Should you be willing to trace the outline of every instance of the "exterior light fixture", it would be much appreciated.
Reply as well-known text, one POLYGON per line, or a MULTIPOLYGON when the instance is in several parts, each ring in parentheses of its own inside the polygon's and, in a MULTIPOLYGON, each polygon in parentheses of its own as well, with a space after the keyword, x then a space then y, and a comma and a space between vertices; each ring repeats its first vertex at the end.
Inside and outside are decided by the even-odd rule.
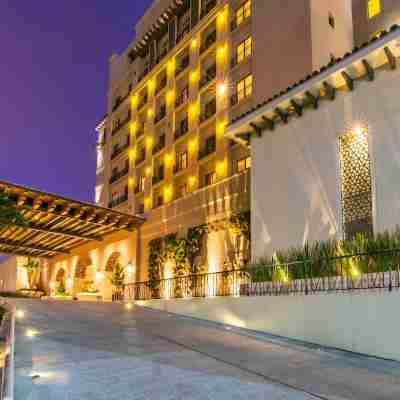
POLYGON ((133 160, 136 158, 136 149, 132 148, 134 149, 130 149, 129 153, 129 157, 132 161, 133 160))
POLYGON ((138 101, 138 97, 139 96, 135 95, 133 97, 132 95, 131 101, 131 105, 134 109, 137 105, 138 101))
POLYGON ((147 114, 148 116, 148 118, 153 118, 151 117, 155 114, 154 113, 153 109, 149 109, 147 114))
POLYGON ((132 264, 130 263, 129 263, 126 268, 127 273, 131 274, 132 273, 133 273, 135 269, 134 268, 132 264))
POLYGON ((190 176, 189 179, 189 183, 190 187, 194 187, 196 183, 196 177, 194 176, 190 176))
POLYGON ((128 182, 128 186, 132 188, 134 185, 134 179, 131 177, 129 177, 128 182))
POLYGON ((33 329, 28 329, 26 332, 26 336, 29 337, 34 337, 38 335, 39 333, 39 332, 33 329))
POLYGON ((50 282, 50 288, 53 289, 55 288, 55 282, 51 281, 53 282, 50 282))
POLYGON ((137 129, 137 123, 135 122, 133 123, 131 123, 130 126, 130 132, 133 136, 136 133, 137 129))
POLYGON ((17 310, 16 314, 17 318, 21 319, 24 318, 25 314, 26 313, 22 310, 17 310))
POLYGON ((150 176, 151 174, 151 167, 149 166, 147 167, 146 168, 145 172, 147 176, 150 176))
POLYGON ((198 81, 199 77, 199 73, 198 70, 194 70, 190 72, 189 79, 192 84, 194 84, 198 81))
POLYGON ((103 272, 99 271, 97 271, 95 275, 97 281, 99 281, 103 279, 103 272))
POLYGON ((198 42, 196 38, 192 39, 191 43, 191 47, 193 50, 197 48, 198 42))
POLYGON ((151 207, 151 198, 146 198, 144 202, 144 205, 147 210, 149 210, 151 207))
POLYGON ((226 44, 225 45, 221 45, 217 50, 217 56, 218 60, 223 61, 225 60, 226 50, 227 47, 226 44))
POLYGON ((149 136, 148 136, 146 140, 146 145, 147 149, 150 149, 152 147, 153 143, 153 137, 149 136))
POLYGON ((125 309, 129 311, 133 309, 133 307, 132 303, 128 303, 126 304, 125 305, 125 309))
POLYGON ((219 97, 223 97, 226 94, 227 90, 227 86, 225 82, 222 82, 218 84, 217 89, 217 94, 219 97))
POLYGON ((172 162, 172 155, 170 154, 165 154, 164 158, 164 162, 166 166, 169 166, 172 162))

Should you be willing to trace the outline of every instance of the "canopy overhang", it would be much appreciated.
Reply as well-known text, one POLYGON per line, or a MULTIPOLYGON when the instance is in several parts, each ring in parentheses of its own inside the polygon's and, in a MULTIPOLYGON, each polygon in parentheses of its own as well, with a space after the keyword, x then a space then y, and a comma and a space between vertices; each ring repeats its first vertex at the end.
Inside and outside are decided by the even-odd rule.
POLYGON ((52 258, 61 254, 68 255, 72 249, 93 241, 101 242, 105 236, 122 231, 134 231, 145 221, 143 217, 122 213, 95 205, 74 200, 48 193, 2 181, 0 181, 0 193, 6 194, 13 202, 12 206, 22 214, 25 220, 25 225, 11 224, 0 224, 0 253, 39 258, 52 258))

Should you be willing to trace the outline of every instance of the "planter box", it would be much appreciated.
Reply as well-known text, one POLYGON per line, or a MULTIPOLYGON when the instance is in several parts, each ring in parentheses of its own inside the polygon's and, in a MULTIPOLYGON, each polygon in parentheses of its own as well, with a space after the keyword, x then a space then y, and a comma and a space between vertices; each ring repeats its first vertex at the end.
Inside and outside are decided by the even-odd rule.
POLYGON ((102 301, 103 299, 102 295, 98 293, 92 293, 94 294, 88 293, 79 293, 78 292, 77 297, 79 301, 91 302, 102 301))

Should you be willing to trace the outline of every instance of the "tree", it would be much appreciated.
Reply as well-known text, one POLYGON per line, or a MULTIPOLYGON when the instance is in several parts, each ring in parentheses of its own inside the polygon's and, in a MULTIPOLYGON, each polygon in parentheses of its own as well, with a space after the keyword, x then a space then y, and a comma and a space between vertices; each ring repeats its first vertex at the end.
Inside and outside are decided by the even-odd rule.
POLYGON ((19 225, 25 225, 25 220, 22 214, 16 209, 15 204, 6 194, 0 193, 0 225, 8 225, 12 224, 19 225))
POLYGON ((114 287, 118 288, 118 289, 123 287, 124 282, 125 278, 124 268, 122 267, 120 263, 117 263, 114 268, 112 273, 111 282, 114 287))

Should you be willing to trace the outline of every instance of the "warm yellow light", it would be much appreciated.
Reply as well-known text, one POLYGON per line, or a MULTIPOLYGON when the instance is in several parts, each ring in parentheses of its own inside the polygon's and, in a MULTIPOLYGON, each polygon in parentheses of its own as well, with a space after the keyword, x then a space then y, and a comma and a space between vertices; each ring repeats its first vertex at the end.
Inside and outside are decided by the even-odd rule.
POLYGON ((223 137, 225 133, 225 129, 227 125, 227 121, 225 120, 217 123, 216 132, 218 137, 223 137))
POLYGON ((95 275, 96 280, 98 280, 98 281, 103 279, 103 272, 99 271, 97 271, 95 275))
POLYGON ((167 67, 168 74, 171 78, 174 74, 175 70, 175 60, 173 59, 169 61, 167 67))
POLYGON ((150 95, 151 93, 154 89, 155 88, 155 84, 154 80, 150 80, 148 84, 148 91, 150 95))
POLYGON ((188 145, 189 151, 190 153, 194 153, 196 151, 197 145, 197 140, 195 139, 193 139, 189 141, 188 145))
POLYGON ((29 337, 34 337, 38 335, 40 333, 36 330, 32 329, 28 329, 26 332, 26 336, 29 337))
POLYGON ((173 102, 175 94, 173 90, 169 90, 171 91, 167 92, 166 97, 166 101, 167 105, 171 105, 173 102))
POLYGON ((193 50, 197 48, 198 44, 198 42, 196 38, 195 38, 193 39, 192 39, 191 43, 191 47, 193 50))
POLYGON ((22 310, 17 310, 16 314, 17 318, 21 319, 24 318, 25 314, 26 313, 22 310))
POLYGON ((134 185, 134 179, 131 177, 129 177, 128 181, 128 185, 131 189, 134 185))
POLYGON ((193 119, 194 118, 196 117, 198 109, 197 103, 193 104, 189 107, 189 117, 193 119))
POLYGON ((217 87, 217 95, 220 97, 226 96, 225 95, 227 91, 227 86, 225 82, 220 82, 217 87))
POLYGON ((136 133, 137 129, 137 124, 138 123, 134 122, 130 124, 130 131, 131 135, 134 135, 136 133))
POLYGON ((167 202, 171 201, 173 193, 173 189, 172 185, 169 185, 164 188, 164 201, 167 202))
POLYGON ((194 176, 190 176, 188 182, 189 180, 189 186, 191 187, 195 186, 196 182, 196 177, 194 176))
POLYGON ((224 160, 217 163, 217 172, 220 178, 221 177, 225 177, 227 174, 227 167, 228 165, 227 160, 224 160))
POLYGON ((191 83, 192 84, 194 84, 198 81, 199 77, 199 72, 196 68, 196 70, 193 70, 190 74, 189 79, 191 83))
POLYGON ((138 101, 138 95, 133 95, 135 96, 132 96, 131 101, 131 105, 134 109, 137 105, 138 101))
POLYGON ((217 21, 217 25, 219 29, 223 29, 224 26, 226 22, 227 18, 227 11, 226 9, 222 11, 218 14, 217 21))
POLYGON ((366 133, 366 129, 361 125, 356 125, 353 130, 354 134, 358 136, 360 136, 366 133))
POLYGON ((172 155, 170 154, 165 154, 164 158, 164 162, 166 166, 169 166, 172 162, 172 155))
POLYGON ((147 210, 151 209, 151 198, 146 198, 144 202, 145 209, 147 209, 147 210))
POLYGON ((131 303, 127 303, 125 306, 125 309, 129 311, 133 309, 133 305, 131 303))
POLYGON ((72 287, 73 283, 73 282, 72 278, 68 278, 66 281, 66 286, 68 287, 72 287))
POLYGON ((146 167, 145 172, 147 176, 150 176, 152 171, 151 168, 152 167, 146 167))
POLYGON ((151 109, 148 109, 148 114, 147 112, 148 116, 149 119, 153 117, 154 113, 153 109, 149 108, 151 109))
POLYGON ((55 288, 55 282, 50 282, 50 288, 53 289, 55 288))
POLYGON ((136 156, 136 150, 137 149, 133 148, 129 150, 129 156, 130 160, 135 160, 136 156))
POLYGON ((147 149, 150 149, 152 146, 154 141, 153 137, 149 136, 146 139, 146 145, 147 149))
POLYGON ((220 46, 219 46, 217 50, 217 59, 220 61, 224 61, 226 56, 227 45, 225 44, 220 46))

